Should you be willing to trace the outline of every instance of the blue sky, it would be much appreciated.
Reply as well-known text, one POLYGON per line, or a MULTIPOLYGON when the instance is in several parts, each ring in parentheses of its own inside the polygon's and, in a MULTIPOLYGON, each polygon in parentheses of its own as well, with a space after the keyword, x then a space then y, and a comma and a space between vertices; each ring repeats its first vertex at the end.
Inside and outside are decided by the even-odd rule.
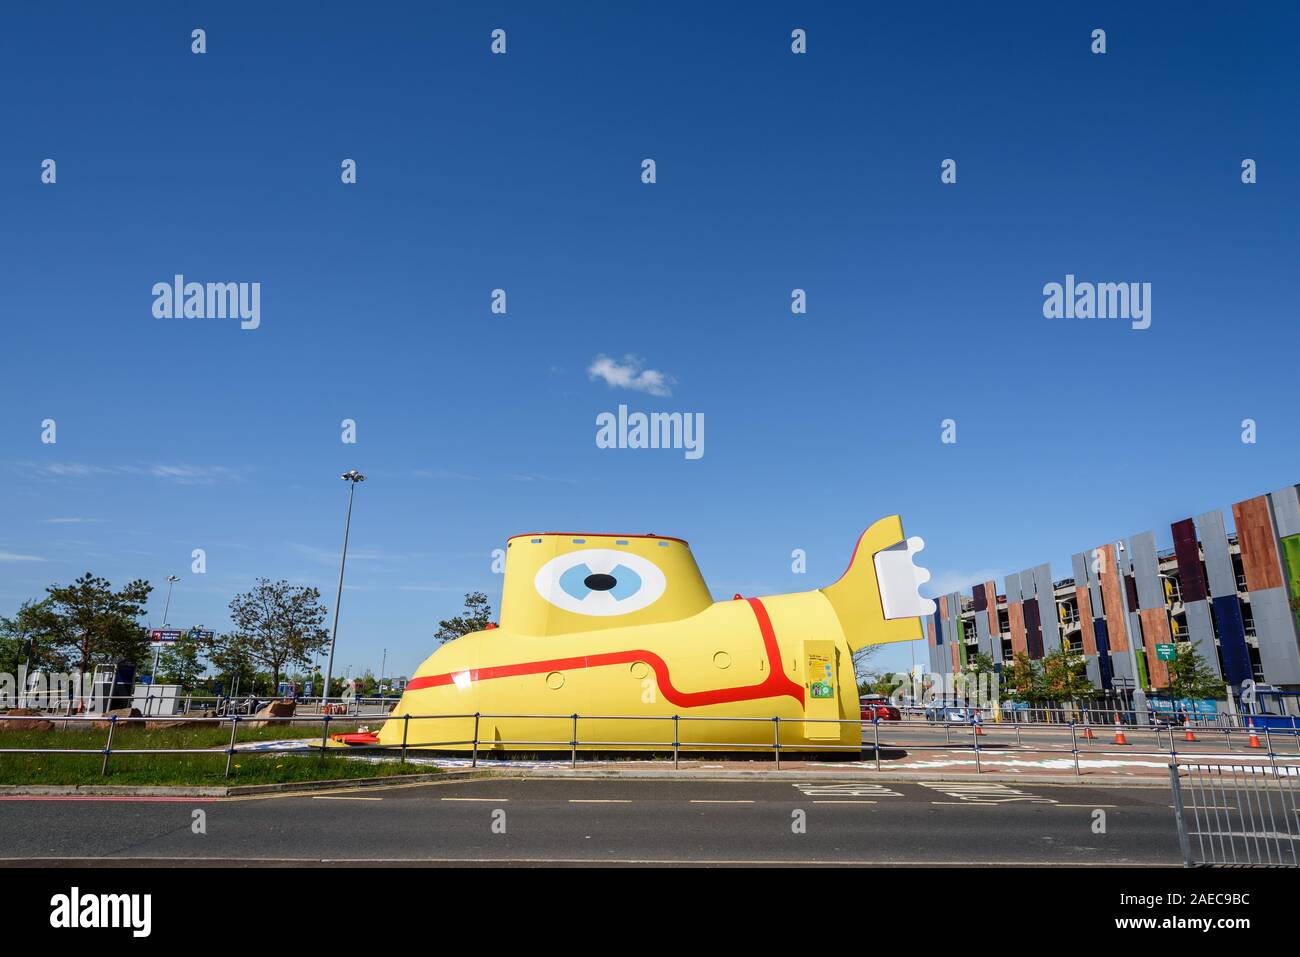
MULTIPOLYGON (((490 555, 512 533, 545 529, 668 533, 689 539, 716 597, 801 590, 834 581, 865 525, 893 511, 929 543, 923 559, 946 589, 1048 560, 1063 578, 1073 551, 1178 519, 1300 480, 1295 409, 1298 94, 1294 5, 1078 4, 875 6, 844 4, 167 4, 26 6, 1 13, 0 305, 5 327, 0 400, 0 610, 90 569, 115 581, 180 574, 171 621, 223 628, 227 601, 259 575, 317 585, 332 606, 348 468, 361 469, 339 641, 340 667, 410 673, 433 647, 428 636, 472 588, 500 597, 490 555), (150 288, 178 273, 195 280, 261 282, 261 328, 245 331, 229 320, 154 320, 150 288), (1042 286, 1065 277, 1152 283, 1152 324, 1043 318, 1042 286), (704 413, 707 452, 597 449, 594 417, 622 403, 635 410, 704 413), (663 374, 669 396, 610 386, 586 371, 600 354, 663 374), (489 54, 490 30, 507 30, 508 54, 489 54), (808 315, 790 314, 790 291, 807 289, 808 315), (207 574, 189 574, 191 549, 207 550, 207 574), (1089 53, 1092 28, 1107 29, 1107 54, 1089 53), (789 52, 793 28, 808 30, 808 54, 789 52), (958 421, 957 444, 939 443, 942 419, 958 421), (342 159, 358 161, 358 184, 340 183, 342 159), (1256 159, 1260 182, 1242 185, 1240 162, 1256 159), (507 290, 507 315, 489 312, 492 289, 507 290), (207 30, 208 53, 190 53, 192 28, 207 30), (1242 418, 1257 419, 1258 443, 1240 442, 1242 418), (958 183, 939 183, 943 159, 957 159, 958 183), (807 575, 790 573, 793 548, 808 552, 807 575), (57 184, 40 183, 42 159, 57 160, 57 184), (40 443, 45 418, 57 420, 58 444, 40 443), (340 442, 342 419, 357 421, 357 444, 340 442), (640 183, 645 157, 656 159, 658 183, 640 183)), ((881 665, 907 664, 905 645, 882 655, 881 665)))

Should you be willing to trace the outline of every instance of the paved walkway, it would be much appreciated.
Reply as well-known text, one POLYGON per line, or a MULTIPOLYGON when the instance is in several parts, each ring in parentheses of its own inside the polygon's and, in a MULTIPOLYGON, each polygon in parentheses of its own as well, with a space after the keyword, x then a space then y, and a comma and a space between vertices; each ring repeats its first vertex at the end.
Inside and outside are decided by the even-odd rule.
MULTIPOLYGON (((1022 775, 1075 775, 1076 763, 1072 754, 999 744, 975 751, 964 747, 923 749, 882 746, 880 772, 1022 775)), ((1084 778, 1168 780, 1168 753, 1107 743, 1079 750, 1078 776, 1084 778)), ((877 771, 874 753, 869 746, 854 760, 812 760, 783 754, 780 764, 782 772, 796 773, 814 771, 824 774, 861 775, 877 771)), ((677 765, 681 772, 771 772, 776 766, 771 754, 745 759, 697 757, 687 752, 682 755, 677 765)), ((672 771, 672 760, 590 757, 579 754, 578 770, 672 771)), ((486 770, 569 770, 572 764, 567 754, 546 758, 513 760, 482 754, 476 766, 486 770)), ((1221 750, 1180 753, 1180 758, 1268 767, 1271 761, 1264 751, 1221 750)), ((470 757, 426 754, 411 750, 406 760, 415 770, 426 767, 461 769, 472 766, 470 757)), ((241 751, 310 750, 315 742, 288 740, 241 745, 241 751)), ((1278 754, 1276 758, 1280 773, 1300 776, 1300 755, 1278 754)), ((348 760, 391 760, 394 754, 359 751, 346 755, 348 760)))

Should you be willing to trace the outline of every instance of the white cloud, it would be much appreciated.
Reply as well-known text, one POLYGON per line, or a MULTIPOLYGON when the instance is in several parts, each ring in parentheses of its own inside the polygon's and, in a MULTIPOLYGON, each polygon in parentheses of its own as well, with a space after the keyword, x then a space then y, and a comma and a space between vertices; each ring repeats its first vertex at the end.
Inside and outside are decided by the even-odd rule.
POLYGON ((47 560, 38 556, 15 553, 0 551, 0 562, 42 562, 47 560))
POLYGON ((591 380, 603 380, 610 388, 621 388, 644 392, 658 396, 669 396, 676 379, 658 370, 642 368, 644 361, 633 355, 624 356, 622 362, 601 354, 593 360, 587 371, 591 380))
MULTIPOLYGON (((356 561, 403 562, 420 560, 434 556, 436 553, 406 553, 388 552, 376 549, 364 549, 350 548, 346 557, 349 563, 356 561)), ((323 548, 289 541, 288 546, 297 553, 313 561, 329 565, 337 565, 340 560, 340 553, 337 549, 323 548)))
POLYGON ((103 476, 147 476, 174 481, 180 484, 210 484, 223 481, 242 481, 239 471, 222 466, 196 466, 184 464, 116 465, 100 465, 72 462, 36 462, 26 461, 7 463, 22 473, 39 478, 89 478, 103 476))
POLYGON ((53 518, 42 520, 42 523, 49 524, 75 524, 98 523, 103 522, 104 519, 77 517, 63 517, 59 518, 53 518))

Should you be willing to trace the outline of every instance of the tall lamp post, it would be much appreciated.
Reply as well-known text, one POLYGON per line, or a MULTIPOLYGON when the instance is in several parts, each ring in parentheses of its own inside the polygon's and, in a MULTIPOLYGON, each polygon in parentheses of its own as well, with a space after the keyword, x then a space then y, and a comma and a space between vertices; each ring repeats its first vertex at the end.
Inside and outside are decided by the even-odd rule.
MULTIPOLYGON (((151 715, 152 691, 156 682, 156 677, 162 641, 155 643, 155 653, 151 673, 149 690, 146 697, 146 713, 151 715)), ((163 628, 167 628, 169 623, 169 611, 172 589, 175 583, 179 581, 179 577, 174 575, 167 576, 168 590, 165 603, 163 628)))
POLYGON ((349 483, 349 494, 339 578, 338 584, 327 668, 322 695, 322 711, 324 711, 324 704, 328 703, 336 641, 342 590, 353 500, 356 485, 366 479, 362 474, 354 469, 342 474, 341 479, 349 483))

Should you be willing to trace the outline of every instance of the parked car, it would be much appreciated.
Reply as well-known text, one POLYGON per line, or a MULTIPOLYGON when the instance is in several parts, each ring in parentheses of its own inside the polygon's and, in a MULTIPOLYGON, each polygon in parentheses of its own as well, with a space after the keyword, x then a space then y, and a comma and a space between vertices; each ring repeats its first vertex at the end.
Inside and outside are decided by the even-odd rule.
POLYGON ((941 721, 952 723, 965 723, 971 719, 966 708, 960 706, 935 703, 927 706, 925 710, 925 716, 927 720, 936 722, 941 721))
POLYGON ((901 721, 900 709, 889 703, 885 696, 873 695, 860 697, 860 716, 862 721, 870 721, 877 719, 884 721, 901 721))

